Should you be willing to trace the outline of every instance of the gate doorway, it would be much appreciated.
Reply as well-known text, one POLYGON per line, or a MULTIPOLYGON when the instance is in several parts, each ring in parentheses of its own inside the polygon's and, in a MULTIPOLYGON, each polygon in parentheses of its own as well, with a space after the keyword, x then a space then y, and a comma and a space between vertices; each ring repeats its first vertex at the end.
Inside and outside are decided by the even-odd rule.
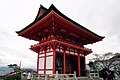
POLYGON ((78 58, 75 56, 71 58, 71 64, 72 72, 73 74, 75 70, 76 73, 76 76, 78 76, 78 58))
POLYGON ((58 74, 63 74, 63 54, 59 53, 56 53, 56 71, 58 71, 58 74))

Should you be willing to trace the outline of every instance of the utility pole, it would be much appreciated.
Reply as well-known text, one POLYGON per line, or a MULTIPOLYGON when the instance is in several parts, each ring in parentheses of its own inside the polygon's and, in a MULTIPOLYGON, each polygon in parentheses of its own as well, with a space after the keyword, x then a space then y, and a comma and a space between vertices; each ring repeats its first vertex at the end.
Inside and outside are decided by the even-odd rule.
POLYGON ((20 76, 21 80, 22 80, 22 75, 21 64, 21 60, 19 65, 20 71, 20 76))

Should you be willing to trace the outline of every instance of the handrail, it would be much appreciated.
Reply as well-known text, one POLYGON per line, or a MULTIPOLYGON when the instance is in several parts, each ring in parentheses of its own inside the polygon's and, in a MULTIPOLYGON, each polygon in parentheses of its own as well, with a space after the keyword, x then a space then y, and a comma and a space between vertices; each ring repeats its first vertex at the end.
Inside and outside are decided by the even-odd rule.
MULTIPOLYGON (((74 70, 74 74, 58 74, 57 70, 56 73, 57 74, 31 74, 31 80, 77 80, 76 77, 76 72, 74 70)), ((20 80, 25 80, 25 78, 24 78, 20 80)), ((24 75, 24 77, 25 77, 25 76, 24 75)), ((27 76, 26 75, 26 77, 27 77, 27 76)))

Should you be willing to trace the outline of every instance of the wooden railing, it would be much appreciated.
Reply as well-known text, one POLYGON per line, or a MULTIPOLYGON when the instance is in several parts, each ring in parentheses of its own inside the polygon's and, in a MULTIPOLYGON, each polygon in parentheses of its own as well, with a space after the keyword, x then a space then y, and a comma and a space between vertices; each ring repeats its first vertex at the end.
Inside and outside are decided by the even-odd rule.
MULTIPOLYGON (((57 74, 31 74, 31 80, 103 80, 103 79, 98 77, 96 78, 97 77, 93 78, 95 77, 91 77, 89 76, 91 75, 87 76, 76 77, 76 72, 73 73, 75 74, 58 74, 58 72, 55 73, 57 74)), ((22 76, 24 75, 21 75, 21 80, 27 80, 27 73, 26 75, 22 76)))
MULTIPOLYGON (((75 74, 57 74, 59 73, 53 74, 32 74, 31 76, 31 80, 77 80, 76 77, 76 72, 73 73, 75 74)), ((27 78, 26 77, 28 76, 24 76, 22 79, 22 80, 26 80, 27 78)))

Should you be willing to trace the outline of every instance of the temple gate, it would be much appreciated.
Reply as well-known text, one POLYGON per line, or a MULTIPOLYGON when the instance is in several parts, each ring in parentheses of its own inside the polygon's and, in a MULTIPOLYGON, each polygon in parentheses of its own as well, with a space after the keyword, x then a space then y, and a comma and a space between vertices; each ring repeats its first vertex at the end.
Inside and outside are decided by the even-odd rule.
POLYGON ((85 56, 93 52, 91 51, 93 50, 84 47, 84 45, 91 44, 102 40, 105 37, 102 37, 96 34, 79 24, 69 18, 63 14, 52 4, 49 8, 50 9, 47 9, 41 5, 39 9, 38 13, 34 21, 29 25, 23 29, 19 31, 17 31, 18 35, 29 39, 32 40, 38 41, 38 43, 34 45, 32 45, 30 49, 37 53, 38 53, 37 62, 37 73, 40 74, 55 74, 57 70, 59 74, 66 74, 73 73, 75 70, 77 74, 77 76, 83 76, 85 75, 86 67, 86 61, 85 56))

